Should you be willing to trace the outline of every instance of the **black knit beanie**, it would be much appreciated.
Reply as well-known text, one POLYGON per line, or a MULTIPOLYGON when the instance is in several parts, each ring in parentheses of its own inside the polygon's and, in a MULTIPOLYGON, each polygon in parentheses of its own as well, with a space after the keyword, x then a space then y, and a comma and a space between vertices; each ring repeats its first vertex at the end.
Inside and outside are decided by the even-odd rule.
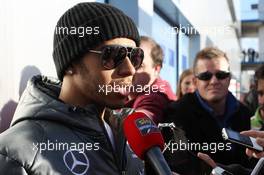
POLYGON ((86 3, 80 3, 71 8, 65 12, 59 20, 56 26, 54 35, 53 52, 53 57, 55 64, 58 77, 62 82, 65 71, 70 65, 73 61, 78 59, 86 53, 90 49, 94 48, 103 42, 111 39, 116 38, 122 37, 127 38, 134 40, 138 47, 140 40, 137 28, 132 19, 127 16, 120 10, 112 6, 105 4, 93 2, 88 2, 86 3))

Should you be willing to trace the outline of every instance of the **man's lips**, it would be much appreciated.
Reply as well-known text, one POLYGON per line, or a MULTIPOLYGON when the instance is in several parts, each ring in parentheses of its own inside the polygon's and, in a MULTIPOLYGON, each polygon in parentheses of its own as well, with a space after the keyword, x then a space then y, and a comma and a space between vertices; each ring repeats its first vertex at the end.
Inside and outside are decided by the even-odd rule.
POLYGON ((207 90, 213 92, 211 91, 216 92, 217 92, 221 90, 220 88, 212 88, 207 90))
POLYGON ((214 85, 210 86, 207 87, 208 92, 210 90, 214 90, 212 91, 216 90, 217 91, 222 89, 224 87, 217 85, 212 86, 214 85))
POLYGON ((128 96, 130 92, 129 88, 119 88, 118 90, 118 94, 119 93, 124 96, 128 96))
POLYGON ((126 83, 127 84, 122 83, 124 84, 118 84, 114 83, 113 88, 115 93, 118 93, 124 96, 128 96, 130 92, 130 87, 131 89, 132 84, 126 83))

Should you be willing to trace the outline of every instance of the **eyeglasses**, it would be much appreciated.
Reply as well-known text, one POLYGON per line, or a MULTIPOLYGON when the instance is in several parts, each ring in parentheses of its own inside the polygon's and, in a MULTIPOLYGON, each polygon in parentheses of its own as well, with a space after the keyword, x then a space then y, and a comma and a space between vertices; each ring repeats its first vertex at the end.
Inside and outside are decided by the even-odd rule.
POLYGON ((215 76, 218 80, 222 80, 227 78, 230 77, 231 73, 230 72, 220 71, 219 71, 214 74, 210 72, 208 71, 201 73, 195 76, 200 80, 207 81, 211 79, 213 76, 214 75, 216 75, 215 76))
POLYGON ((102 63, 103 67, 110 70, 115 68, 122 63, 125 59, 127 57, 129 58, 131 62, 135 69, 137 69, 141 66, 144 56, 144 52, 141 48, 137 47, 133 48, 131 47, 127 47, 119 45, 105 45, 100 51, 98 50, 89 50, 89 52, 99 54, 101 54, 102 63))

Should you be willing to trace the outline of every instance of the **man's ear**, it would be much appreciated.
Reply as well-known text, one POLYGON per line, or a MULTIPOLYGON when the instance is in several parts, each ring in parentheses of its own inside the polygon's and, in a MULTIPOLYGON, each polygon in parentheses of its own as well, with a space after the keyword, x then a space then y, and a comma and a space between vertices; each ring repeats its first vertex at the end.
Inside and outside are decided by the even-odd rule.
POLYGON ((76 65, 75 67, 72 63, 67 69, 65 73, 67 75, 73 75, 76 71, 76 65))
POLYGON ((194 76, 192 79, 194 85, 197 87, 197 78, 194 76))
POLYGON ((72 75, 73 74, 73 70, 70 68, 66 70, 66 74, 68 75, 72 75))
POLYGON ((159 74, 161 70, 162 66, 161 68, 161 65, 156 65, 155 67, 155 71, 159 74))

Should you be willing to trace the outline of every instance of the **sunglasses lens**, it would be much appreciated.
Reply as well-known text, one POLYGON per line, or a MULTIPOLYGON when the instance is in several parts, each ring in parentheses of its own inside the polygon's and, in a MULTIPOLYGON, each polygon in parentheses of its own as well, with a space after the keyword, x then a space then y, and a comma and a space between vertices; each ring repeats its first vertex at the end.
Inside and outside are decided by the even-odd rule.
POLYGON ((141 66, 144 56, 144 53, 142 49, 140 48, 135 48, 131 50, 130 59, 130 60, 136 70, 137 69, 141 66))
POLYGON ((203 72, 205 73, 201 73, 197 75, 197 78, 201 80, 207 81, 211 79, 213 75, 211 72, 203 72))
POLYGON ((114 53, 112 52, 112 48, 110 47, 106 47, 104 48, 103 48, 101 57, 103 62, 103 66, 108 69, 111 69, 112 66, 114 66, 114 62, 112 58, 114 53))
POLYGON ((215 75, 217 79, 221 80, 225 79, 230 76, 230 73, 228 72, 220 71, 215 74, 215 75))
POLYGON ((107 46, 102 49, 102 56, 103 66, 107 69, 112 69, 116 67, 123 62, 126 57, 128 56, 135 69, 138 69, 141 65, 144 57, 144 53, 142 49, 140 48, 131 48, 129 47, 127 48, 123 46, 113 45, 111 46, 107 46))
POLYGON ((120 46, 108 46, 104 48, 102 52, 103 52, 102 54, 103 66, 108 69, 112 69, 119 65, 125 58, 127 54, 127 49, 124 47, 120 46))
MULTIPOLYGON (((209 72, 203 72, 205 73, 201 73, 196 76, 198 79, 202 80, 207 81, 211 79, 213 75, 213 73, 209 72)), ((218 80, 222 80, 227 78, 230 77, 230 72, 220 71, 216 73, 215 72, 215 76, 218 80)))
POLYGON ((116 48, 115 53, 116 51, 116 54, 114 58, 113 58, 115 63, 115 67, 119 65, 121 62, 122 64, 122 61, 126 58, 127 54, 127 49, 126 48, 121 46, 121 47, 116 48))

